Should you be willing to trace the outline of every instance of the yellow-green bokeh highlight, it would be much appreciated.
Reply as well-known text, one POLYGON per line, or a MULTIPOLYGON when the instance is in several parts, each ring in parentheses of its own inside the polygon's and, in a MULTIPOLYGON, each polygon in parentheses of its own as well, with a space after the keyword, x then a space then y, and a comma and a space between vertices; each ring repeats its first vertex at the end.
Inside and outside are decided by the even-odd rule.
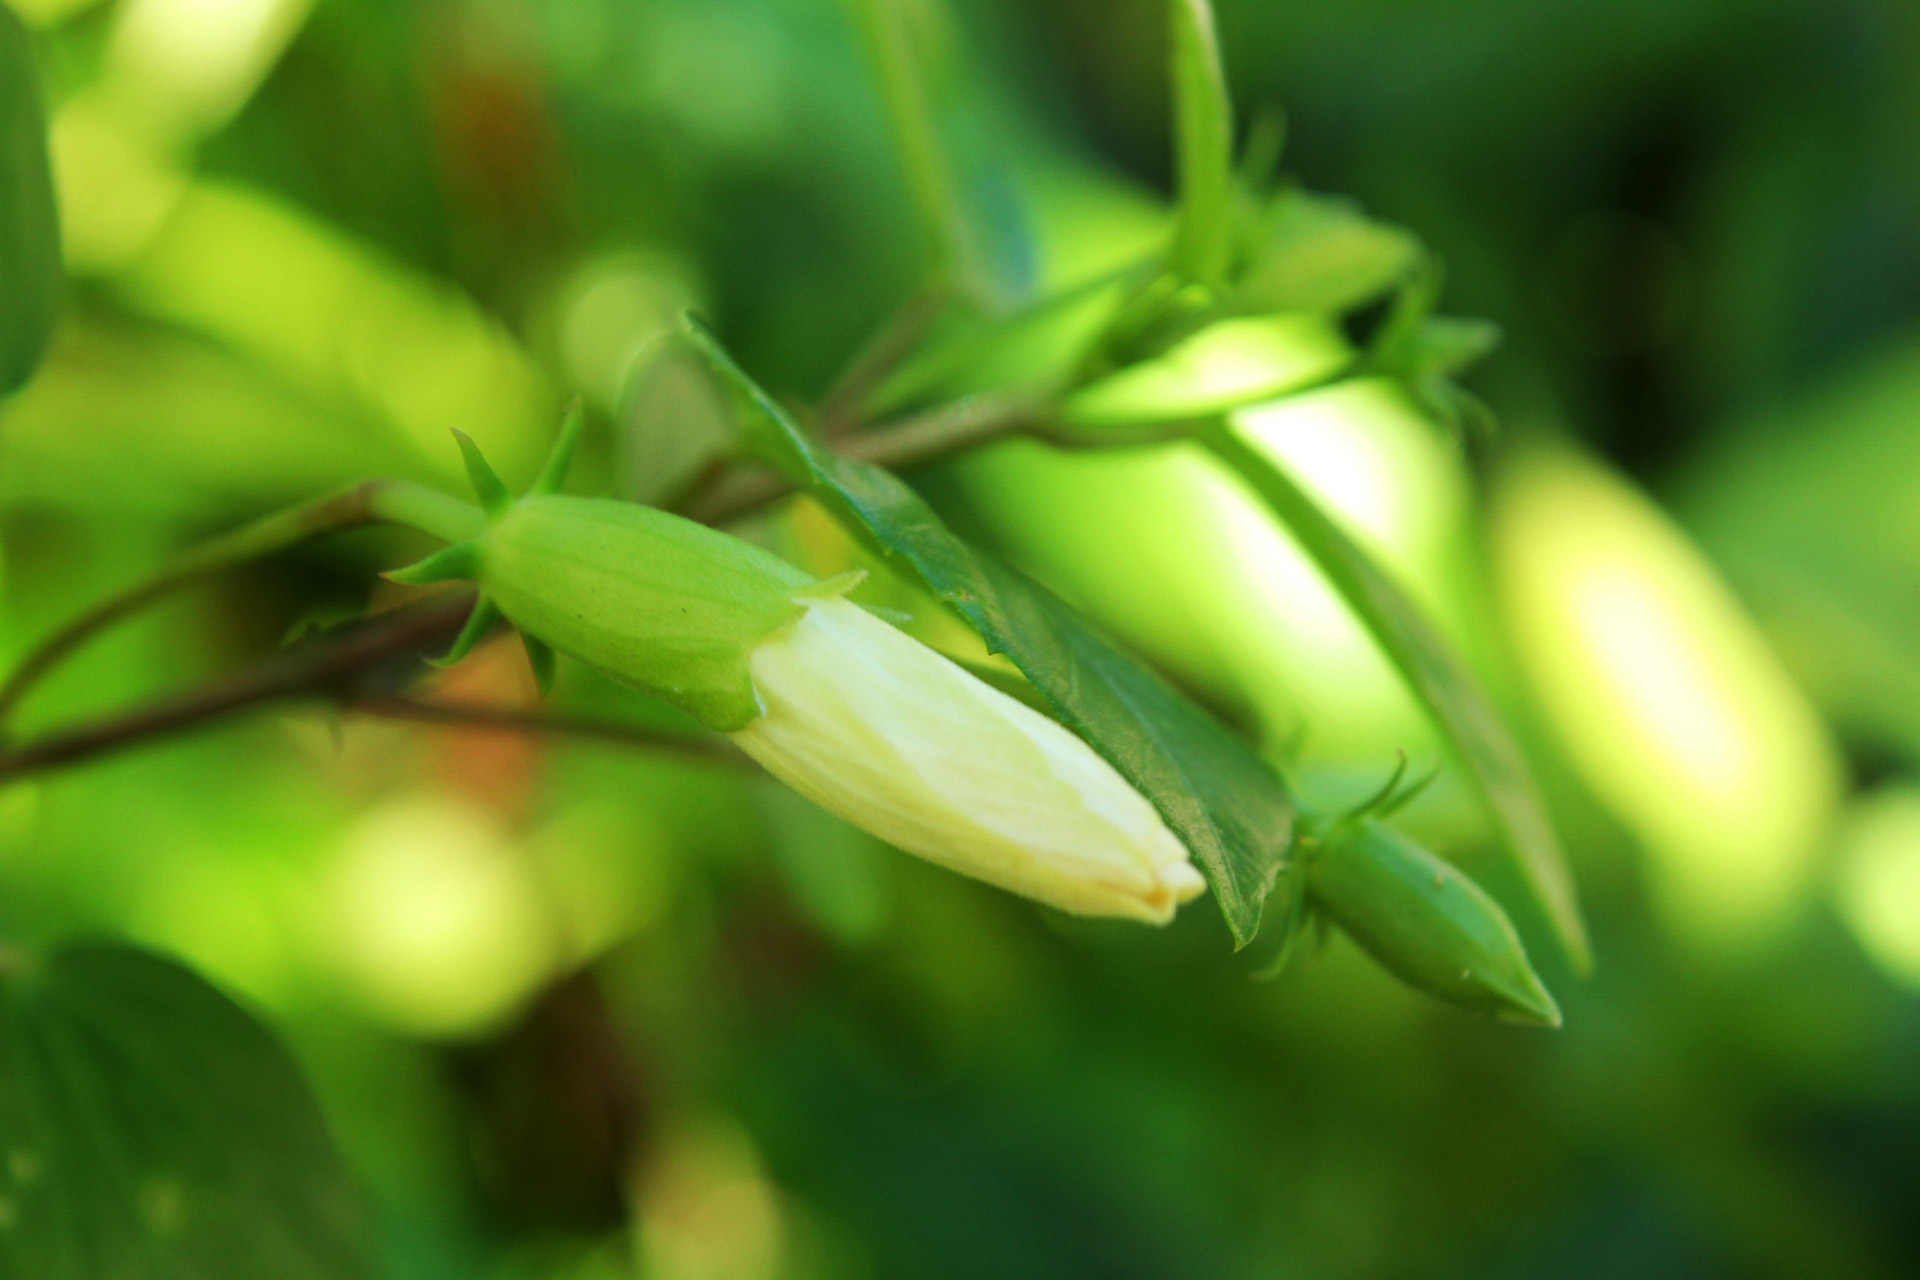
MULTIPOLYGON (((1432 750, 1433 733, 1396 672, 1327 582, 1259 500, 1194 445, 1072 453, 1016 442, 969 459, 961 469, 978 508, 1018 557, 1130 643, 1168 665, 1194 688, 1248 710, 1274 742, 1302 744, 1311 757, 1330 762, 1373 762, 1397 749, 1432 750)), ((1077 415, 1104 421, 1174 417, 1252 400, 1233 415, 1246 437, 1291 471, 1451 629, 1468 488, 1455 448, 1387 380, 1365 379, 1261 402, 1259 397, 1324 378, 1350 355, 1335 329, 1321 318, 1281 317, 1216 325, 1160 359, 1089 389, 1074 402, 1077 415)))
POLYGON ((318 939, 348 990, 372 1016, 413 1034, 446 1035, 477 1031, 500 1021, 539 987, 562 955, 555 912, 526 849, 482 809, 428 793, 401 797, 368 810, 348 829, 321 881, 315 923, 318 939))
POLYGON ((1889 976, 1910 987, 1920 989, 1920 788, 1902 786, 1885 789, 1854 804, 1846 816, 1839 833, 1835 900, 1839 913, 1865 951, 1889 976))
POLYGON ((1591 791, 1648 851, 1657 897, 1681 933, 1713 945, 1742 948, 1776 935, 1803 901, 1841 790, 1841 762, 1825 728, 1720 577, 1681 530, 1647 498, 1596 462, 1569 451, 1541 452, 1517 458, 1500 477, 1492 525, 1493 552, 1503 605, 1522 666, 1566 753, 1591 791))

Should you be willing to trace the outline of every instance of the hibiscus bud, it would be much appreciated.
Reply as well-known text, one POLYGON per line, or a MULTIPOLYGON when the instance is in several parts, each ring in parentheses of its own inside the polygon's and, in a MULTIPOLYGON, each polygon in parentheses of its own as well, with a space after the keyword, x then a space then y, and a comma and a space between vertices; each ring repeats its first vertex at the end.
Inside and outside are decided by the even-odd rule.
POLYGON ((1406 983, 1457 1005, 1517 1022, 1559 1027, 1560 1011, 1529 963, 1521 940, 1499 903, 1457 869, 1376 818, 1361 816, 1335 823, 1308 862, 1308 884, 1321 908, 1367 952, 1406 983))
POLYGON ((809 599, 799 619, 755 647, 748 662, 764 713, 731 737, 776 776, 823 807, 911 853, 1072 913, 1164 922, 1206 886, 1182 846, 1150 804, 1080 739, 1055 722, 972 676, 936 652, 844 599, 809 599))
POLYGON ((468 462, 489 517, 484 532, 393 576, 412 583, 468 576, 479 583, 482 600, 454 652, 459 655, 500 614, 521 630, 538 664, 549 647, 675 704, 732 739, 776 776, 819 804, 910 853, 1073 913, 1164 922, 1206 885, 1149 801, 1067 729, 967 673, 935 651, 841 597, 858 577, 821 581, 747 542, 652 508, 538 492, 513 502, 471 449, 468 462))

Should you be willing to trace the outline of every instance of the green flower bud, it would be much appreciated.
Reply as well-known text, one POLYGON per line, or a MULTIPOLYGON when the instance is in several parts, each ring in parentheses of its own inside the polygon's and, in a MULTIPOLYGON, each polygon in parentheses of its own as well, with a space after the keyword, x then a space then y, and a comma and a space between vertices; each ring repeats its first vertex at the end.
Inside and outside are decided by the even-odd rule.
POLYGON ((1518 934, 1497 902, 1457 869, 1377 819, 1360 816, 1336 822, 1308 861, 1308 885, 1320 907, 1368 953, 1407 984, 1462 1007, 1519 1022, 1558 1027, 1561 1013, 1531 967, 1518 934))
POLYGON ((1072 913, 1164 923, 1206 884, 1154 807, 1089 746, 1065 728, 973 676, 920 642, 841 597, 858 578, 821 581, 744 541, 658 510, 621 502, 554 496, 560 467, 552 464, 534 494, 514 502, 470 447, 468 461, 488 519, 483 532, 392 576, 411 583, 470 576, 481 587, 481 601, 452 656, 462 653, 501 614, 521 630, 538 662, 552 648, 686 709, 816 803, 912 854, 1072 913))

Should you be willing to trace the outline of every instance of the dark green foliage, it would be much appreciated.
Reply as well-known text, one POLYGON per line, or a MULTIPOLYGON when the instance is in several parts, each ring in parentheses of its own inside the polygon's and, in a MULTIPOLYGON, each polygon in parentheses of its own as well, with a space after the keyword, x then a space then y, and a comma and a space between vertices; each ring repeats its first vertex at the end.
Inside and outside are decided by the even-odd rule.
POLYGON ((82 946, 41 958, 11 955, 0 988, 0 1278, 20 1280, 354 1280, 369 1276, 359 1209, 308 1089, 284 1048, 234 1003, 173 962, 120 946, 82 946))
POLYGON ((0 396, 13 391, 29 379, 53 333, 62 287, 62 268, 57 219, 46 147, 45 121, 39 97, 39 84, 27 34, 10 8, 0 4, 0 396))

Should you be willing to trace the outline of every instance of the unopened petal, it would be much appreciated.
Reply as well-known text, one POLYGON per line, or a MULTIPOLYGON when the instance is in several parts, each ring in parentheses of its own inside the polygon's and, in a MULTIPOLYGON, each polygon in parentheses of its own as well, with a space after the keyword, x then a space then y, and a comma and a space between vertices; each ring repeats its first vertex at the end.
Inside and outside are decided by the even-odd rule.
POLYGON ((748 664, 764 713, 732 738, 769 771, 817 803, 908 852, 1075 914, 1124 917, 1161 924, 1206 887, 1184 848, 1151 805, 1093 750, 1063 727, 980 681, 929 648, 844 599, 810 600, 802 617, 755 649, 748 664))

